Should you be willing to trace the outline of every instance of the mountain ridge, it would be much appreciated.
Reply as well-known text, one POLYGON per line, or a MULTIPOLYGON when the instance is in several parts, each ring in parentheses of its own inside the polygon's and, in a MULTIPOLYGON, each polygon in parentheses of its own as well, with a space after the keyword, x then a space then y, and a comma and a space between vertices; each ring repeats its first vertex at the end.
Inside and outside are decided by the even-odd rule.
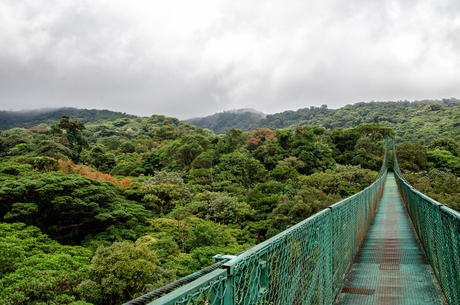
MULTIPOLYGON (((314 106, 272 114, 266 114, 251 108, 228 110, 204 117, 182 120, 202 129, 209 129, 218 135, 224 134, 232 128, 249 131, 256 127, 264 127, 276 129, 295 128, 299 126, 319 126, 330 129, 355 127, 363 123, 379 123, 391 128, 396 132, 398 141, 408 141, 416 143, 426 144, 433 139, 439 137, 451 137, 460 143, 460 100, 455 98, 450 99, 413 101, 361 102, 330 110, 326 104, 319 107, 314 106)), ((16 112, 8 111, 0 111, 0 131, 16 127, 30 128, 42 124, 56 124, 62 115, 68 115, 73 120, 78 120, 86 124, 97 124, 124 118, 131 119, 140 118, 137 116, 108 110, 84 109, 64 107, 56 109, 48 109, 28 110, 16 112)))
POLYGON ((78 120, 86 124, 102 122, 103 121, 110 121, 122 118, 136 118, 137 116, 119 112, 112 111, 105 109, 100 110, 98 109, 85 109, 70 107, 62 107, 58 108, 44 108, 27 110, 13 111, 0 110, 0 130, 5 130, 18 127, 27 128, 33 127, 42 124, 54 124, 58 123, 62 115, 68 115, 74 120, 78 120))

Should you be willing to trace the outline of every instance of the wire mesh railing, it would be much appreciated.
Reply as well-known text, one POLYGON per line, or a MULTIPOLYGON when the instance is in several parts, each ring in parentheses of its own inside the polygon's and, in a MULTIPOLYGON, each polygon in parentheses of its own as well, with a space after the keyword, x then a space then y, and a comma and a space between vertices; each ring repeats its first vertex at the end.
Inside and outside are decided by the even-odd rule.
POLYGON ((354 195, 327 208, 292 227, 236 256, 226 256, 229 260, 222 265, 222 269, 216 270, 148 304, 203 304, 221 305, 236 304, 240 305, 253 304, 333 304, 335 298, 343 285, 345 277, 367 232, 382 193, 388 168, 387 155, 388 140, 385 138, 385 154, 381 169, 375 182, 361 192, 354 195))
POLYGON ((396 181, 415 229, 427 255, 429 261, 447 300, 451 305, 456 304, 460 304, 460 213, 428 197, 411 186, 405 179, 398 165, 394 141, 393 138, 393 147, 394 155, 393 168, 395 173, 396 181))

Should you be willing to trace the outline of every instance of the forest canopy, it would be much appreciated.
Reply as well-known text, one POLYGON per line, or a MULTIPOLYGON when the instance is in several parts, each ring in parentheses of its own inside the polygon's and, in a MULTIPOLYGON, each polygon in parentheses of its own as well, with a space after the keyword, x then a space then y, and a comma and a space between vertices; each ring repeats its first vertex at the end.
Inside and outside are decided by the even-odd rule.
MULTIPOLYGON (((235 254, 267 239, 323 209, 366 188, 375 180, 383 160, 385 135, 393 136, 395 131, 386 125, 374 122, 328 129, 320 125, 280 129, 256 126, 247 132, 233 127, 220 136, 209 129, 198 128, 187 122, 161 115, 142 118, 124 116, 85 123, 64 113, 52 124, 44 122, 28 128, 16 127, 0 131, 0 269, 0 302, 8 304, 52 303, 67 304, 120 304, 212 264, 212 256, 220 253, 235 254)), ((408 180, 423 192, 458 210, 460 187, 460 151, 456 133, 447 132, 426 143, 422 141, 404 141, 397 146, 398 161, 408 180)), ((453 105, 432 111, 446 111, 453 105)))

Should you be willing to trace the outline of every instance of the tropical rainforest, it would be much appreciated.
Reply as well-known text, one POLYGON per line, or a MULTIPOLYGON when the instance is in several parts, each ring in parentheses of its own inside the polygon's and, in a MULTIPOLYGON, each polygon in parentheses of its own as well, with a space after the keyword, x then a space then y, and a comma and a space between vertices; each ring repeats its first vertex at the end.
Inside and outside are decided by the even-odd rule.
POLYGON ((226 124, 228 118, 232 121, 235 127, 247 132, 255 127, 265 127, 279 129, 287 128, 294 129, 298 126, 320 126, 330 129, 355 127, 364 123, 379 123, 391 128, 396 134, 396 138, 398 142, 406 141, 425 145, 429 145, 432 140, 439 137, 450 137, 460 142, 460 100, 453 98, 449 99, 413 101, 356 103, 337 109, 328 109, 327 105, 300 109, 296 111, 291 110, 280 113, 266 115, 265 118, 260 118, 252 111, 242 109, 238 112, 225 112, 199 119, 188 120, 198 127, 211 129, 217 134, 223 134, 229 129, 226 124))
POLYGON ((276 124, 286 113, 266 117, 246 131, 233 127, 218 135, 210 129, 196 127, 188 122, 161 115, 139 117, 107 111, 66 109, 30 114, 26 117, 2 112, 0 137, 0 304, 121 304, 212 264, 212 257, 217 254, 236 254, 275 235, 332 204, 363 190, 374 181, 384 158, 384 136, 396 137, 398 162, 407 180, 421 191, 440 202, 460 211, 460 154, 458 126, 460 122, 459 100, 451 99, 438 102, 360 103, 332 111, 324 107, 299 110, 303 121, 290 120, 276 124))

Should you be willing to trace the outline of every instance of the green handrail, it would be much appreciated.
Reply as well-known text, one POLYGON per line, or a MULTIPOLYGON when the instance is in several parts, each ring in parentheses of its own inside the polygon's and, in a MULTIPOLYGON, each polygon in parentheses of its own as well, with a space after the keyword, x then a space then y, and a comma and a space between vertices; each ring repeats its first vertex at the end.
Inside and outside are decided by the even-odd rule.
POLYGON ((460 213, 459 213, 427 196, 415 189, 407 182, 402 174, 397 162, 395 146, 393 138, 394 161, 393 166, 397 183, 401 194, 403 198, 408 212, 431 265, 449 304, 460 304, 460 213))
POLYGON ((335 298, 343 285, 345 276, 352 263, 370 225, 378 202, 381 196, 388 168, 387 155, 388 141, 386 137, 384 161, 376 181, 364 190, 319 212, 294 226, 232 258, 218 269, 148 304, 221 304, 225 305, 242 304, 333 304, 335 298))

